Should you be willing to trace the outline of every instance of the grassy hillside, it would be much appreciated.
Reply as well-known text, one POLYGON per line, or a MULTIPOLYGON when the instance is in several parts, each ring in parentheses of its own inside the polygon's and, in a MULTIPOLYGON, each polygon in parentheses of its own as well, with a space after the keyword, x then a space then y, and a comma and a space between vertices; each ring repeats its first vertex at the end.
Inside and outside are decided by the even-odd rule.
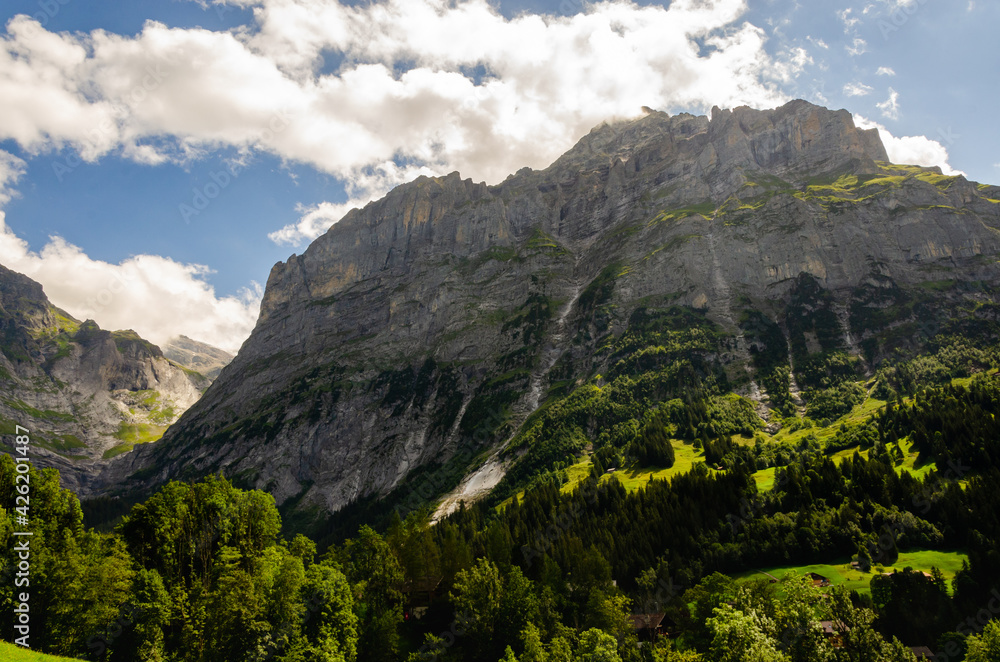
POLYGON ((6 642, 0 642, 0 658, 6 662, 57 662, 61 660, 73 660, 76 658, 70 658, 47 655, 30 649, 26 649, 6 642))
MULTIPOLYGON (((875 425, 875 417, 886 408, 887 402, 872 395, 878 388, 876 379, 850 382, 866 392, 864 399, 841 416, 832 420, 816 421, 806 416, 793 416, 780 420, 780 428, 772 433, 762 430, 755 431, 752 436, 748 433, 724 435, 736 446, 770 445, 780 450, 783 446, 791 455, 804 447, 811 445, 821 449, 838 463, 858 453, 867 459, 870 448, 863 443, 853 444, 843 447, 844 432, 854 429, 868 428, 875 425)), ((614 462, 604 472, 601 481, 617 479, 629 493, 641 488, 653 480, 666 479, 690 471, 695 465, 706 462, 704 449, 691 440, 672 438, 670 442, 674 451, 674 464, 669 467, 644 467, 628 456, 619 454, 616 459, 624 460, 620 466, 614 462)), ((561 470, 557 469, 562 492, 568 494, 581 484, 593 472, 595 452, 589 450, 581 452, 561 470)), ((934 461, 920 458, 910 438, 898 439, 899 457, 896 461, 897 473, 906 472, 921 480, 938 467, 934 461)), ((773 489, 777 466, 768 466, 752 474, 760 492, 773 489)), ((947 381, 952 385, 968 387, 973 377, 956 377, 947 381)), ((905 396, 900 398, 901 404, 912 405, 915 397, 905 396)), ((997 368, 983 371, 985 375, 997 375, 997 368)), ((505 505, 511 501, 508 497, 500 505, 505 505)), ((520 489, 518 496, 523 497, 524 491, 520 489)))
MULTIPOLYGON (((802 576, 806 573, 815 573, 828 578, 833 586, 845 585, 848 590, 856 590, 862 593, 870 593, 870 581, 878 571, 864 573, 851 567, 849 559, 840 559, 832 563, 768 567, 737 574, 737 579, 746 579, 760 576, 764 574, 780 580, 787 572, 802 576)), ((967 555, 956 552, 925 550, 915 550, 908 552, 901 552, 895 564, 884 567, 882 571, 889 573, 911 567, 914 571, 930 573, 934 567, 941 570, 945 578, 950 581, 962 567, 963 562, 969 561, 967 555)))

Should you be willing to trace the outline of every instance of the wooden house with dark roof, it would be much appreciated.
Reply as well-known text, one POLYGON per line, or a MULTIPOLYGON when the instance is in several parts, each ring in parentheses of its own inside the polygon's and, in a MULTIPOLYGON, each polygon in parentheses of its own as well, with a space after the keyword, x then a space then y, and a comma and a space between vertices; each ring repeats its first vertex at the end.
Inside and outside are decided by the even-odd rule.
POLYGON ((654 614, 633 614, 629 616, 630 623, 637 634, 640 640, 653 641, 659 636, 669 636, 669 632, 668 627, 673 621, 663 613, 656 613, 654 614))

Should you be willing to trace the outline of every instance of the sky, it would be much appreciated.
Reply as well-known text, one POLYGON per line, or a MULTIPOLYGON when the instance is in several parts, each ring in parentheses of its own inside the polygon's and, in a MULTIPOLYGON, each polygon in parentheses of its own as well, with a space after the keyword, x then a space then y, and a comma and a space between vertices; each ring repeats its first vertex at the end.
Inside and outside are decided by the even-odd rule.
POLYGON ((668 112, 708 113, 713 106, 770 108, 796 98, 852 112, 858 125, 877 128, 895 162, 938 166, 980 182, 1000 183, 1000 135, 994 115, 1000 91, 990 80, 1000 68, 1000 50, 994 45, 1000 3, 981 0, 691 0, 587 3, 580 0, 128 0, 4 0, 0 16, 0 263, 40 281, 53 304, 109 329, 132 328, 157 344, 181 334, 234 352, 253 328, 270 267, 303 249, 347 212, 420 175, 461 174, 492 185, 522 167, 544 168, 601 121, 637 117, 643 105, 668 112))

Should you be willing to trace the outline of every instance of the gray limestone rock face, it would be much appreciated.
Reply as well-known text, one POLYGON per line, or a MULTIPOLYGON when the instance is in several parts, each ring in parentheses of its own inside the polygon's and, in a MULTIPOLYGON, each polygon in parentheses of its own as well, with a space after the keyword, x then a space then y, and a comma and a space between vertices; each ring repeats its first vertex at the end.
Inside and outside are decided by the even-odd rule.
POLYGON ((801 273, 810 274, 845 307, 853 290, 876 272, 904 286, 935 280, 944 268, 952 279, 997 283, 1000 248, 1000 208, 995 190, 925 169, 892 166, 877 133, 858 129, 847 111, 831 111, 798 100, 775 110, 715 109, 710 118, 652 112, 637 120, 600 125, 544 171, 523 169, 494 187, 452 175, 414 180, 361 210, 353 210, 299 255, 273 266, 257 326, 233 362, 160 441, 113 460, 88 490, 145 490, 166 480, 221 471, 246 486, 268 489, 280 503, 311 513, 332 513, 360 497, 388 495, 417 471, 441 476, 421 498, 432 499, 448 491, 506 440, 543 400, 553 372, 566 369, 569 381, 603 370, 597 350, 610 335, 623 333, 634 310, 660 301, 704 311, 735 339, 727 356, 734 375, 748 370, 748 354, 737 326, 740 308, 751 304, 768 311, 785 298, 801 273))
POLYGON ((163 353, 166 358, 184 367, 199 373, 210 379, 215 379, 224 367, 232 361, 233 355, 225 351, 207 344, 199 342, 182 335, 169 341, 163 348, 163 353))
POLYGON ((19 424, 31 431, 32 459, 37 466, 59 467, 65 485, 82 490, 82 484, 94 475, 94 465, 113 449, 120 452, 135 442, 158 436, 199 398, 210 381, 167 360, 159 349, 130 331, 112 332, 101 330, 94 321, 79 322, 49 303, 41 285, 22 275, 0 266, 0 426, 6 436, 19 424))

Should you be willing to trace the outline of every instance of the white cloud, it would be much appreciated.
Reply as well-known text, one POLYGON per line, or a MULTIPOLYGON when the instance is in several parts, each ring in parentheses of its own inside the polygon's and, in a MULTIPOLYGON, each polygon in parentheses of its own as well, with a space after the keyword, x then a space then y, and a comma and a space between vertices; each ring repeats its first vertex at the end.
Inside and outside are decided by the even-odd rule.
POLYGON ((305 238, 312 239, 322 234, 331 226, 343 218, 346 213, 355 208, 361 208, 369 202, 382 196, 398 185, 412 180, 421 175, 433 176, 437 173, 426 167, 414 166, 401 167, 391 161, 359 173, 348 183, 348 201, 341 203, 324 202, 314 205, 300 205, 295 209, 301 216, 298 222, 286 226, 269 234, 269 239, 280 244, 297 244, 305 238))
POLYGON ((844 86, 844 93, 848 96, 853 97, 869 95, 873 90, 873 88, 860 82, 858 83, 850 83, 844 86))
POLYGON ((24 173, 26 164, 23 160, 5 151, 0 150, 0 207, 6 204, 17 193, 11 188, 24 173))
MULTIPOLYGON (((762 29, 739 20, 747 10, 746 0, 674 0, 668 8, 615 0, 591 4, 572 16, 500 15, 487 0, 384 0, 348 5, 332 0, 230 0, 253 11, 253 24, 225 32, 172 28, 150 21, 135 35, 51 33, 25 15, 10 20, 0 38, 0 139, 14 141, 28 156, 69 147, 90 163, 111 153, 144 164, 190 161, 220 148, 236 148, 245 158, 258 150, 335 175, 345 183, 348 202, 299 206, 300 222, 271 233, 273 241, 295 243, 318 236, 348 211, 421 174, 443 174, 457 170, 467 177, 494 182, 524 166, 545 167, 602 120, 640 115, 642 106, 708 110, 712 105, 773 107, 788 100, 778 87, 813 61, 803 48, 769 56, 762 29), (474 69, 487 72, 480 80, 466 73, 474 69)), ((234 351, 254 326, 261 295, 258 288, 235 297, 218 297, 207 281, 208 268, 143 254, 115 264, 94 260, 57 236, 36 254, 6 226, 0 210, 0 262, 41 282, 54 303, 78 317, 92 317, 105 328, 132 328, 155 343, 182 334, 234 351)), ((8 200, 25 163, 0 151, 0 206, 8 200)))
POLYGON ((787 51, 783 60, 786 69, 783 75, 783 79, 790 79, 798 72, 808 65, 814 64, 814 61, 806 49, 800 47, 794 48, 787 51))
MULTIPOLYGON (((773 107, 788 99, 777 88, 812 61, 802 48, 772 58, 764 49, 764 31, 739 19, 747 10, 746 0, 676 0, 667 8, 612 0, 585 6, 584 12, 565 17, 524 14, 507 20, 485 0, 385 0, 349 6, 333 0, 230 0, 254 11, 254 24, 229 32, 171 28, 149 21, 137 35, 50 33, 26 16, 13 18, 0 48, 0 140, 11 139, 32 152, 70 145, 91 161, 112 151, 142 163, 190 159, 220 147, 260 150, 331 173, 346 182, 353 204, 370 200, 401 181, 392 175, 371 178, 369 172, 462 172, 463 176, 495 183, 523 166, 544 167, 605 118, 637 116, 642 106, 708 110, 712 105, 773 107), (330 55, 342 61, 331 73, 323 64, 330 55), (477 66, 487 73, 481 81, 465 73, 477 66)), ((329 205, 305 211, 298 227, 271 234, 278 241, 294 241, 314 238, 341 209, 329 205)))
POLYGON ((883 66, 878 68, 876 75, 894 76, 897 75, 893 68, 883 66))
POLYGON ((858 56, 867 52, 867 42, 861 38, 854 38, 851 44, 845 47, 845 48, 849 56, 858 56))
POLYGON ((835 13, 844 25, 845 31, 846 34, 850 34, 853 30, 862 20, 852 15, 854 10, 851 8, 847 8, 835 13))
POLYGON ((909 165, 932 166, 940 166, 943 172, 948 175, 965 175, 964 172, 954 169, 949 163, 949 155, 946 147, 938 141, 922 136, 896 137, 883 126, 862 116, 854 115, 855 123, 861 128, 868 129, 877 128, 890 160, 894 163, 909 165))
POLYGON ((899 118, 899 93, 892 88, 889 88, 889 97, 886 101, 876 104, 877 108, 881 111, 882 115, 888 119, 895 120, 899 118))
POLYGON ((279 230, 269 233, 268 237, 277 244, 294 244, 300 242, 303 237, 316 237, 322 234, 329 228, 340 220, 352 209, 362 207, 371 200, 364 198, 352 199, 345 203, 338 203, 322 202, 318 204, 309 206, 299 204, 295 210, 302 215, 297 223, 288 225, 279 230))
POLYGON ((182 334, 232 352, 236 351, 252 329, 257 319, 262 292, 258 284, 234 297, 217 297, 205 278, 209 271, 205 266, 179 263, 167 258, 151 255, 137 255, 117 265, 91 259, 79 248, 56 236, 38 253, 30 251, 26 242, 15 235, 5 223, 4 213, 0 210, 0 264, 40 282, 52 303, 80 319, 94 319, 103 328, 113 330, 130 328, 157 345, 182 334))

